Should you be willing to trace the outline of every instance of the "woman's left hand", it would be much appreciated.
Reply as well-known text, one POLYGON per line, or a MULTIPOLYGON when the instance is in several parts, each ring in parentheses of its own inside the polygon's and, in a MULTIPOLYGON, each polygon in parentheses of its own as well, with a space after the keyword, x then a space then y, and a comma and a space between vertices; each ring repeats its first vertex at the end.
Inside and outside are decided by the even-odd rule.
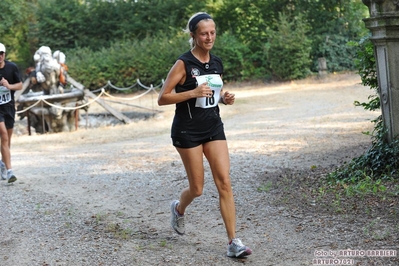
POLYGON ((230 105, 234 104, 235 98, 235 94, 231 93, 230 94, 227 90, 226 93, 225 91, 222 97, 223 97, 223 103, 229 105, 230 105))

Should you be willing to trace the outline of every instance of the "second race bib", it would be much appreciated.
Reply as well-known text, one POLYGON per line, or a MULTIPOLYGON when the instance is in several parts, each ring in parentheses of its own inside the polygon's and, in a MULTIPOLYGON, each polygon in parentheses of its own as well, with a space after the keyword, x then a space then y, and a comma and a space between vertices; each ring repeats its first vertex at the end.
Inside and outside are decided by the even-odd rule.
POLYGON ((10 90, 9 90, 5 87, 4 86, 0 86, 0 105, 7 103, 11 101, 11 94, 10 90))

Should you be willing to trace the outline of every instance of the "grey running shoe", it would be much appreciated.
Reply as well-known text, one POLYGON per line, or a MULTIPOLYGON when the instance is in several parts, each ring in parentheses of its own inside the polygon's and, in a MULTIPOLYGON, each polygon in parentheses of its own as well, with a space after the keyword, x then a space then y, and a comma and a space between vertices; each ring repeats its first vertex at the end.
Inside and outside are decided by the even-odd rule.
POLYGON ((2 180, 6 180, 7 178, 7 170, 5 165, 1 160, 0 163, 0 170, 1 178, 2 180))
POLYGON ((252 250, 246 246, 242 244, 241 240, 237 238, 234 238, 231 243, 232 244, 228 244, 227 252, 227 256, 230 257, 242 257, 247 256, 252 254, 252 250))
POLYGON ((12 171, 8 171, 7 173, 7 177, 8 183, 12 183, 16 181, 17 179, 13 173, 12 171))
POLYGON ((174 230, 180 235, 182 235, 185 233, 184 222, 184 216, 185 215, 181 216, 176 213, 176 207, 179 203, 179 201, 178 200, 174 200, 171 204, 171 225, 174 230))

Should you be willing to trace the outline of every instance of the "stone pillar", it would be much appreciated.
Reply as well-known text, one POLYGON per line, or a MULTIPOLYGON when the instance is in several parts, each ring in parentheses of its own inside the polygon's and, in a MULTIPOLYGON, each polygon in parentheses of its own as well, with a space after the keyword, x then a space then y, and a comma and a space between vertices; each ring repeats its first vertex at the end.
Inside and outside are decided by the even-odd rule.
POLYGON ((384 124, 388 132, 387 139, 390 143, 394 138, 399 136, 399 0, 362 0, 364 4, 368 6, 370 14, 370 18, 364 19, 365 25, 372 32, 371 41, 373 42, 377 66, 377 72, 381 106, 384 124))
POLYGON ((323 76, 327 74, 327 65, 326 58, 322 57, 320 58, 318 58, 318 69, 319 69, 318 71, 320 76, 323 76))

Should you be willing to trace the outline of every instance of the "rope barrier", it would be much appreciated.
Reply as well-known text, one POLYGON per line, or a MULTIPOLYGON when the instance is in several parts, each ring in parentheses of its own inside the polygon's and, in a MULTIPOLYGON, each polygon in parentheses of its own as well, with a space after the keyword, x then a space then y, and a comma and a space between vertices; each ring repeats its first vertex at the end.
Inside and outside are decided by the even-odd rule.
POLYGON ((91 91, 94 93, 95 92, 101 91, 108 87, 108 84, 106 84, 106 85, 96 90, 91 91))
POLYGON ((58 105, 53 104, 43 99, 40 101, 42 101, 47 104, 53 107, 64 110, 75 110, 80 109, 89 105, 98 100, 105 92, 104 89, 96 98, 85 104, 79 106, 73 107, 62 107, 58 105))
POLYGON ((109 81, 108 80, 107 85, 108 85, 112 88, 116 90, 124 91, 127 90, 131 89, 139 84, 137 82, 134 84, 128 87, 124 88, 120 88, 115 86, 109 81))
POLYGON ((101 91, 101 92, 96 98, 91 100, 91 101, 79 106, 73 107, 63 107, 49 102, 44 99, 40 99, 35 103, 28 107, 22 110, 18 111, 16 111, 16 114, 18 114, 26 112, 40 103, 45 103, 50 106, 60 109, 65 110, 75 110, 80 109, 89 105, 93 103, 103 96, 104 95, 108 96, 108 97, 116 99, 129 100, 134 100, 139 98, 147 94, 152 91, 153 91, 157 94, 158 94, 155 89, 155 88, 159 88, 163 85, 164 81, 163 78, 161 83, 155 87, 151 84, 150 87, 143 85, 138 78, 136 83, 130 86, 125 88, 120 88, 113 85, 109 80, 106 85, 96 90, 91 91, 96 92, 101 91), (109 86, 113 89, 122 91, 131 89, 132 88, 138 85, 148 90, 143 93, 134 97, 127 98, 121 97, 117 97, 105 92, 105 89, 109 86))
MULTIPOLYGON (((139 79, 137 79, 137 83, 142 87, 148 89, 150 89, 150 87, 148 87, 142 84, 139 79)), ((162 83, 156 86, 155 88, 159 88, 160 87, 163 85, 164 81, 162 79, 162 83)), ((153 87, 153 85, 151 84, 152 89, 153 87)))
POLYGON ((155 89, 152 87, 143 93, 134 97, 127 98, 123 97, 117 97, 113 96, 110 94, 106 92, 104 92, 104 94, 111 98, 116 99, 130 100, 134 100, 139 98, 147 94, 151 91, 155 89))
POLYGON ((18 111, 16 111, 16 114, 22 113, 26 112, 41 102, 40 100, 38 101, 32 105, 28 107, 25 109, 18 111))
POLYGON ((51 103, 43 99, 38 100, 37 102, 30 106, 25 109, 18 111, 16 111, 16 114, 24 113, 32 108, 42 102, 47 104, 48 105, 59 109, 66 110, 75 110, 80 109, 89 105, 98 100, 104 93, 104 90, 103 92, 96 97, 96 98, 85 104, 79 106, 73 107, 64 107, 57 105, 51 103))

